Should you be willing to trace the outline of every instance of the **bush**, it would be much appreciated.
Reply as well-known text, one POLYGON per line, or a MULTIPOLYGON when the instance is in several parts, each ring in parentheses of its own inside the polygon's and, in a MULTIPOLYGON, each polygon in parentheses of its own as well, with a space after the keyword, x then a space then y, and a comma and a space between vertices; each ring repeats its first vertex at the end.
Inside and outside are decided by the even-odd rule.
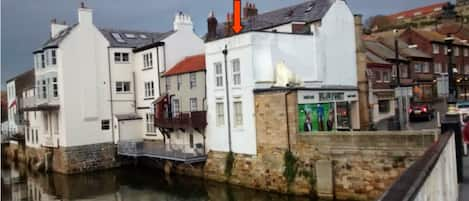
POLYGON ((285 168, 284 171, 283 175, 286 179, 288 186, 289 187, 293 181, 294 181, 298 170, 297 163, 298 159, 295 157, 291 151, 286 151, 284 155, 285 168))
POLYGON ((225 171, 225 176, 230 177, 232 174, 232 170, 234 162, 234 153, 230 151, 230 153, 229 151, 226 158, 225 171))

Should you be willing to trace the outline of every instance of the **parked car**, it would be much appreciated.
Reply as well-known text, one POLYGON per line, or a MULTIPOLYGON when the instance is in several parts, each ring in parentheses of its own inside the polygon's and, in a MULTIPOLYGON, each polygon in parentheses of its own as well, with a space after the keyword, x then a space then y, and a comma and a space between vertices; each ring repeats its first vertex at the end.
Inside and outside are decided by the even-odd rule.
POLYGON ((458 102, 456 105, 459 113, 464 115, 466 115, 464 116, 469 115, 469 102, 458 102))
POLYGON ((434 117, 434 111, 430 104, 426 103, 415 103, 411 105, 409 111, 409 119, 412 121, 419 119, 431 121, 434 117))

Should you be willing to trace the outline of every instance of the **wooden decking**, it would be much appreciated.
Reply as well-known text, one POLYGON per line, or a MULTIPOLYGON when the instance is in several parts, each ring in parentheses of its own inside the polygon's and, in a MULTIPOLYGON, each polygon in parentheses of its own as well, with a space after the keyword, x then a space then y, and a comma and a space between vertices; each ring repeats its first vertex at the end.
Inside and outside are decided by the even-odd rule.
POLYGON ((181 162, 190 164, 195 163, 202 162, 206 160, 207 156, 204 151, 204 147, 199 145, 191 147, 190 145, 186 145, 164 144, 156 142, 138 141, 120 141, 118 147, 118 154, 123 156, 138 157, 145 157, 161 159, 181 162))

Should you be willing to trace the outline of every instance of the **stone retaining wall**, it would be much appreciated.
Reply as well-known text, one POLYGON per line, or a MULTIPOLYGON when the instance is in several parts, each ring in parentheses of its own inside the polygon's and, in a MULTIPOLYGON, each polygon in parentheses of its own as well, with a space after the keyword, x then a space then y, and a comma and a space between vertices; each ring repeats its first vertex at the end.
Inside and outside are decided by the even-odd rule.
POLYGON ((57 149, 53 149, 53 156, 52 165, 53 171, 68 174, 87 172, 104 169, 114 168, 119 166, 116 156, 116 146, 111 143, 104 143, 100 144, 96 144, 79 146, 69 147, 61 147, 57 149))
POLYGON ((256 189, 301 195, 308 195, 315 196, 319 184, 315 182, 325 175, 316 171, 317 164, 319 160, 332 162, 333 183, 332 196, 340 200, 373 200, 379 197, 393 182, 401 173, 422 155, 427 147, 433 143, 435 138, 435 134, 384 134, 371 133, 367 134, 340 134, 318 135, 298 135, 296 144, 292 145, 291 150, 298 160, 296 164, 298 169, 294 182, 289 187, 283 174, 285 167, 284 154, 288 149, 269 146, 258 146, 258 152, 257 156, 236 154, 231 176, 229 178, 225 173, 227 152, 210 152, 204 168, 204 174, 205 178, 221 182, 225 182, 256 189))
POLYGON ((101 143, 103 144, 98 144, 70 147, 48 148, 37 148, 25 147, 15 144, 10 144, 3 148, 4 154, 7 158, 24 162, 29 166, 38 169, 46 168, 47 165, 51 171, 67 174, 71 174, 94 171, 96 170, 107 169, 118 167, 120 163, 117 158, 116 146, 111 143, 101 143), (46 159, 46 154, 50 158, 46 159))

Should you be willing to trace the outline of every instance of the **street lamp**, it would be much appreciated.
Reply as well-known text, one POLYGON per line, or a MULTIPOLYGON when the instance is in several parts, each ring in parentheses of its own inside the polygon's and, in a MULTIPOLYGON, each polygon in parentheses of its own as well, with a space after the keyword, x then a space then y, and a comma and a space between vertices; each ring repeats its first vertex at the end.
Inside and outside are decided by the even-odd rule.
POLYGON ((396 112, 395 125, 398 130, 402 130, 404 126, 404 119, 406 114, 406 110, 402 110, 404 109, 403 103, 404 105, 403 96, 407 93, 404 93, 409 91, 401 87, 400 72, 400 65, 399 67, 400 61, 399 50, 402 49, 414 49, 418 47, 419 46, 415 44, 405 47, 401 48, 399 47, 398 30, 396 29, 393 31, 394 35, 394 44, 395 56, 396 78, 395 96, 397 96, 398 100, 398 107, 396 108, 396 112))
POLYGON ((441 15, 437 19, 435 26, 436 31, 442 33, 446 34, 446 38, 444 40, 445 44, 447 48, 448 62, 448 90, 449 92, 447 101, 448 107, 448 113, 456 113, 456 108, 455 104, 457 100, 457 90, 455 86, 456 85, 454 77, 453 56, 453 45, 454 39, 453 35, 458 33, 462 30, 463 26, 463 21, 461 16, 457 14, 455 10, 455 6, 449 2, 443 7, 443 11, 441 15), (459 22, 459 26, 455 28, 457 29, 451 30, 452 29, 443 30, 438 26, 439 24, 442 26, 447 25, 453 22, 459 22))

